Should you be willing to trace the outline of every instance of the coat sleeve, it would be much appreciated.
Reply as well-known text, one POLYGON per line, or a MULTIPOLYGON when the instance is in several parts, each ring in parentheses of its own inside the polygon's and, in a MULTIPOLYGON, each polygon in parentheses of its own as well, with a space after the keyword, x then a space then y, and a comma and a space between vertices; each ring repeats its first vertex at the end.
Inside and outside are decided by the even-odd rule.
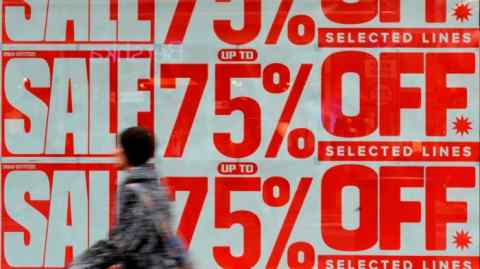
POLYGON ((108 268, 108 267, 122 262, 129 258, 138 249, 142 242, 144 237, 142 226, 143 214, 138 195, 131 188, 126 188, 119 193, 119 215, 118 222, 108 239, 98 241, 92 246, 75 259, 73 263, 68 267, 71 269, 81 269, 85 268, 94 269, 108 268))

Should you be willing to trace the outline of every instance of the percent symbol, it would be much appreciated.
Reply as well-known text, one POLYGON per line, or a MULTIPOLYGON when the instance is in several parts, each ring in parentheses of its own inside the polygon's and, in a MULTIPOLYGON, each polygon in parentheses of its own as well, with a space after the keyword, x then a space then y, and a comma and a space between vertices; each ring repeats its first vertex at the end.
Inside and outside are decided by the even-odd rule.
MULTIPOLYGON (((286 215, 282 224, 268 261, 265 268, 277 268, 287 245, 289 239, 313 180, 312 178, 304 177, 300 181, 292 199, 286 215)), ((285 178, 279 177, 269 177, 264 183, 262 189, 263 200, 268 205, 274 207, 281 207, 286 205, 290 200, 291 191, 289 182, 285 178)), ((289 268, 312 268, 315 262, 315 251, 313 246, 306 242, 295 242, 287 249, 289 268), (301 253, 304 259, 298 258, 301 253)))
MULTIPOLYGON (((316 24, 313 18, 309 16, 305 15, 296 15, 289 19, 287 27, 288 35, 289 40, 294 44, 299 45, 306 45, 311 43, 315 39, 316 29, 316 24)), ((282 0, 280 4, 279 8, 275 16, 266 39, 266 44, 277 44, 281 32, 285 25, 289 13, 293 4, 293 0, 282 0)))
MULTIPOLYGON (((284 139, 285 133, 289 126, 303 92, 310 73, 312 69, 313 64, 303 64, 301 65, 279 119, 267 149, 265 157, 270 158, 275 158, 278 154, 281 145, 284 139)), ((265 90, 273 94, 280 94, 289 90, 291 83, 291 74, 289 68, 282 64, 275 63, 267 66, 263 72, 263 86, 265 90)), ((311 156, 315 149, 315 137, 312 131, 304 128, 299 128, 290 132, 288 136, 288 150, 291 156, 298 158, 306 158, 311 156), (301 148, 298 142, 303 141, 303 145, 301 148)))

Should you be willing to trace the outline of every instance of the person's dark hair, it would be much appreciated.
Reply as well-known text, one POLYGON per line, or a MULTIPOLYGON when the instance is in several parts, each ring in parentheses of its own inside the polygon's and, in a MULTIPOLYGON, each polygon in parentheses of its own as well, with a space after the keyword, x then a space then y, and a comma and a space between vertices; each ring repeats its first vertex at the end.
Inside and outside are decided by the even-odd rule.
POLYGON ((132 166, 139 166, 145 164, 148 160, 154 156, 155 152, 155 139, 153 134, 145 129, 140 127, 130 127, 122 132, 119 137, 119 143, 124 152, 127 159, 128 164, 132 166))

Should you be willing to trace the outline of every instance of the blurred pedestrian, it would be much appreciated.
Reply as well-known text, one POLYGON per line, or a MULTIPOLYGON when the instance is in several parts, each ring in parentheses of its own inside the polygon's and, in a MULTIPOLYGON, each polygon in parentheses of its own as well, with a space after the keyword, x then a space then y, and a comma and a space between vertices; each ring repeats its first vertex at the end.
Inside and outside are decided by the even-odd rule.
POLYGON ((120 265, 123 269, 178 268, 192 268, 188 260, 187 253, 182 244, 173 231, 171 211, 165 188, 160 182, 154 165, 148 161, 155 155, 155 140, 153 135, 145 129, 138 127, 133 127, 127 129, 120 134, 116 153, 118 169, 127 171, 128 175, 125 181, 118 188, 118 212, 117 223, 108 239, 100 240, 76 258, 69 268, 73 269, 88 268, 107 268, 113 265, 120 265))

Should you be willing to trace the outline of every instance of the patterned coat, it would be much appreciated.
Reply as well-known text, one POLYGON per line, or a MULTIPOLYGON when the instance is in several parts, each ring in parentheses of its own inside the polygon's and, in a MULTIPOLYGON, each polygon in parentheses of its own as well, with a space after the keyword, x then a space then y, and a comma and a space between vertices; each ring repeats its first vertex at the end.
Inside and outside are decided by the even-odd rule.
MULTIPOLYGON (((117 224, 108 239, 99 241, 75 259, 69 268, 74 269, 90 268, 94 269, 107 268, 113 265, 118 265, 126 269, 134 269, 138 268, 149 269, 178 268, 182 261, 186 263, 186 252, 181 248, 178 240, 172 235, 170 227, 171 220, 170 205, 164 190, 152 165, 148 165, 140 167, 133 168, 125 182, 121 184, 118 194, 118 203, 119 207, 117 224)), ((185 264, 185 268, 190 267, 185 264)))

